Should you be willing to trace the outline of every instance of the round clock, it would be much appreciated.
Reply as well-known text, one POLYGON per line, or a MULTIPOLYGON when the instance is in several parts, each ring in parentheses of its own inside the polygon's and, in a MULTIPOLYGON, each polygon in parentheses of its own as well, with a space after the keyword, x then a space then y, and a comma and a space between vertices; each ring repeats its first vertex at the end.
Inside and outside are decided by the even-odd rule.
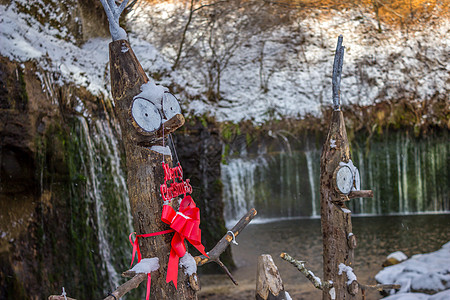
POLYGON ((354 185, 356 190, 360 190, 361 186, 360 175, 359 171, 355 166, 354 171, 354 185))
POLYGON ((337 168, 334 175, 335 182, 337 190, 341 193, 346 195, 350 193, 352 189, 353 185, 353 177, 352 170, 346 165, 337 168))
POLYGON ((181 113, 181 109, 179 104, 178 101, 174 95, 168 92, 163 93, 162 102, 162 108, 164 115, 166 119, 167 120, 171 119, 174 116, 181 113))
POLYGON ((143 98, 136 98, 133 102, 131 110, 132 117, 133 117, 139 127, 141 127, 144 131, 151 132, 156 130, 160 127, 162 119, 160 114, 155 105, 149 101, 143 98))

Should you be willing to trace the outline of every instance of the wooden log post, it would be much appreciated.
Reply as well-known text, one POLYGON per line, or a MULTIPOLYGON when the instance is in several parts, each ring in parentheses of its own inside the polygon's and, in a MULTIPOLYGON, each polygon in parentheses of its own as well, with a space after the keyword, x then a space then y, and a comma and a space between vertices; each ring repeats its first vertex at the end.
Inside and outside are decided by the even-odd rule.
POLYGON ((328 135, 324 144, 321 159, 320 193, 321 197, 321 220, 323 239, 323 266, 324 280, 333 284, 323 286, 323 299, 355 299, 358 292, 358 285, 356 281, 349 282, 348 268, 343 271, 343 267, 353 267, 354 251, 356 244, 356 238, 352 232, 351 213, 344 203, 352 197, 372 196, 372 191, 359 191, 359 173, 351 161, 349 146, 343 115, 340 109, 340 81, 342 70, 344 51, 341 35, 338 40, 333 70, 333 108, 328 135))
MULTIPOLYGON (((126 154, 128 191, 134 228, 138 234, 143 234, 167 230, 168 226, 161 221, 163 201, 160 194, 160 186, 163 182, 164 176, 162 161, 171 164, 172 160, 170 155, 163 155, 165 150, 158 151, 163 145, 167 145, 166 136, 184 124, 184 117, 179 114, 167 121, 157 130, 153 132, 146 131, 138 126, 130 113, 134 97, 141 92, 141 86, 149 81, 127 40, 117 40, 110 43, 109 51, 110 57, 111 89, 115 104, 115 111, 120 124, 126 154)), ((188 277, 182 272, 178 272, 178 289, 171 283, 166 283, 166 278, 167 267, 173 234, 167 234, 148 238, 139 239, 141 252, 143 257, 158 257, 160 262, 160 269, 152 274, 152 279, 150 299, 197 299, 196 292, 188 286, 188 277)))
POLYGON ((256 300, 282 300, 286 299, 286 294, 282 280, 278 270, 271 256, 272 255, 264 254, 259 256, 258 261, 257 269, 256 288, 256 300))
MULTIPOLYGON (((109 23, 110 31, 113 41, 109 46, 111 85, 111 90, 115 103, 115 112, 120 125, 126 156, 128 192, 134 228, 137 234, 153 233, 166 230, 170 227, 161 221, 163 202, 159 188, 164 181, 163 161, 171 167, 172 161, 170 148, 166 146, 168 135, 184 124, 184 118, 180 113, 179 105, 174 97, 170 102, 165 88, 156 86, 154 82, 150 83, 148 78, 129 44, 125 30, 120 27, 119 20, 121 14, 127 7, 128 0, 118 1, 100 0, 105 10, 109 23), (146 92, 142 95, 144 83, 146 92)), ((178 272, 178 289, 171 283, 166 283, 166 277, 173 233, 139 239, 140 250, 143 258, 155 257, 159 258, 160 269, 152 273, 150 299, 197 299, 196 291, 190 287, 188 276, 182 272, 178 272)), ((174 209, 178 209, 178 201, 173 201, 174 209)))

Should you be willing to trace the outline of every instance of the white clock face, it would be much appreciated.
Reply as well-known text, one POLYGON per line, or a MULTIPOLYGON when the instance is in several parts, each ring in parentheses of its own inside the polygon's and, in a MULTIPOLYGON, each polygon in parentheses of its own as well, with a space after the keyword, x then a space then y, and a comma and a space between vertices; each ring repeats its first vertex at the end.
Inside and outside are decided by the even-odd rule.
POLYGON ((163 94, 162 101, 162 106, 164 115, 167 120, 171 119, 174 116, 181 113, 181 109, 177 99, 170 93, 166 92, 163 94))
POLYGON ((361 184, 359 171, 355 166, 354 173, 354 182, 355 188, 356 190, 360 190, 360 186, 361 184))
POLYGON ((336 174, 336 185, 339 191, 344 194, 348 194, 351 192, 353 185, 353 177, 352 170, 347 166, 341 166, 338 170, 336 174))
POLYGON ((162 121, 161 116, 154 104, 147 100, 142 98, 138 98, 133 101, 131 112, 134 119, 139 126, 144 130, 150 132, 157 130, 160 126, 162 121))

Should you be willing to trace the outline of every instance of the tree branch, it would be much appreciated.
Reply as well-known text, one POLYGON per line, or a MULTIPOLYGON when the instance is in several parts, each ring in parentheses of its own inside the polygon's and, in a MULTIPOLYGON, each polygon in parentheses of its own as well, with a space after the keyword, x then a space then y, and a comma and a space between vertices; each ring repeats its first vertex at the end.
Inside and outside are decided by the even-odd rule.
POLYGON ((300 272, 306 276, 306 278, 310 280, 317 289, 323 290, 324 286, 326 288, 330 288, 333 286, 332 283, 326 282, 322 282, 322 281, 319 277, 315 276, 313 272, 309 270, 305 267, 305 263, 304 261, 300 261, 295 259, 288 254, 286 253, 281 253, 280 257, 295 266, 300 272))
POLYGON ((249 212, 243 216, 235 226, 225 235, 221 239, 212 250, 208 252, 209 258, 204 256, 205 255, 201 255, 194 257, 194 258, 198 266, 201 266, 210 262, 215 262, 221 266, 236 286, 238 284, 224 264, 220 260, 220 256, 225 250, 228 246, 233 240, 233 235, 234 234, 234 237, 238 236, 241 231, 250 223, 252 219, 256 216, 257 212, 253 207, 249 212), (231 235, 230 231, 234 233, 231 235))
MULTIPOLYGON (((328 282, 323 282, 319 277, 315 276, 313 272, 305 268, 305 261, 299 261, 295 259, 286 253, 281 253, 280 257, 293 265, 310 280, 317 289, 323 290, 324 287, 328 289, 333 287, 333 284, 328 282)), ((392 289, 400 289, 402 286, 395 284, 388 284, 366 285, 362 284, 356 281, 351 283, 355 285, 350 289, 357 290, 358 285, 361 289, 364 295, 365 290, 376 290, 380 291, 392 289)))
POLYGON ((143 273, 138 273, 140 274, 137 274, 131 279, 126 282, 117 288, 117 289, 104 299, 105 300, 113 300, 118 299, 120 298, 133 289, 137 288, 140 284, 143 281, 147 278, 147 274, 143 273))
POLYGON ((352 191, 348 196, 349 199, 358 198, 373 198, 373 191, 371 190, 360 190, 356 191, 352 191))
POLYGON ((345 47, 342 46, 343 38, 342 34, 338 37, 338 41, 334 60, 332 77, 332 81, 333 89, 332 87, 333 95, 333 109, 335 110, 339 110, 340 108, 340 87, 342 71, 344 57, 344 53, 345 47))
MULTIPOLYGON (((134 273, 134 277, 118 287, 118 288, 107 296, 104 300, 113 300, 118 299, 120 298, 133 289, 137 288, 140 284, 143 281, 147 278, 147 274, 141 273, 137 274, 133 272, 134 273)), ((65 297, 61 295, 52 295, 50 296, 49 296, 48 300, 76 300, 76 299, 65 296, 67 297, 65 297)))
POLYGON ((361 290, 365 291, 366 290, 375 290, 380 291, 394 289, 400 289, 401 287, 401 285, 395 284, 384 284, 370 285, 366 285, 358 283, 361 289, 361 290))

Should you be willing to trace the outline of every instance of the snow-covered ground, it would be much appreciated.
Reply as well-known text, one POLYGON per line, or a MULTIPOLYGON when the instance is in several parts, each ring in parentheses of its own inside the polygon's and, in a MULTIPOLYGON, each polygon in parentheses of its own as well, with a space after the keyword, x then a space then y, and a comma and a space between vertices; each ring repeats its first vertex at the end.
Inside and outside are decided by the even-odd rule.
MULTIPOLYGON (((334 52, 338 35, 343 34, 346 48, 341 88, 342 101, 344 105, 354 104, 367 105, 386 100, 394 101, 404 98, 422 101, 427 100, 438 94, 442 97, 448 97, 450 90, 448 79, 450 72, 450 42, 448 38, 450 23, 448 19, 441 19, 437 26, 416 25, 408 31, 391 28, 384 26, 382 34, 373 31, 377 27, 375 15, 354 10, 347 10, 323 15, 319 12, 307 18, 297 20, 295 25, 278 26, 275 30, 254 35, 236 50, 227 67, 223 70, 220 88, 223 99, 216 103, 209 102, 200 96, 188 105, 189 110, 197 114, 208 114, 214 116, 220 121, 228 121, 253 120, 257 123, 273 118, 304 116, 306 114, 320 115, 322 104, 331 105, 331 76, 334 52), (267 92, 261 88, 261 57, 264 61, 262 71, 265 78, 270 77, 267 83, 267 92)), ((156 44, 160 40, 159 31, 148 24, 163 24, 176 9, 169 1, 158 5, 162 7, 138 7, 129 22, 131 28, 140 36, 156 44), (167 14, 157 14, 164 10, 167 14)), ((203 69, 205 65, 192 58, 193 62, 186 62, 177 72, 184 81, 184 87, 193 95, 204 94, 206 81, 203 69)), ((159 48, 168 60, 174 57, 173 44, 166 43, 159 48)), ((197 51, 205 57, 203 61, 207 62, 209 53, 205 46, 198 46, 197 51)), ((200 33, 188 32, 187 36, 193 39, 201 39, 200 33)), ((226 50, 218 48, 218 52, 226 50)))
MULTIPOLYGON (((438 26, 407 32, 385 28, 382 34, 367 33, 367 28, 373 25, 374 17, 366 14, 362 17, 358 11, 337 12, 324 16, 312 16, 296 22, 306 42, 301 42, 301 37, 288 26, 281 26, 271 32, 256 34, 240 46, 222 71, 220 88, 222 100, 212 103, 206 100, 205 64, 192 62, 184 64, 176 71, 171 71, 175 49, 155 48, 157 38, 152 32, 162 32, 151 26, 161 26, 170 14, 170 7, 163 7, 168 13, 156 15, 158 23, 150 26, 145 17, 148 11, 139 6, 129 17, 129 26, 133 32, 129 36, 132 47, 146 72, 163 74, 160 83, 167 86, 173 84, 182 88, 178 94, 185 112, 198 115, 205 114, 213 116, 219 121, 253 120, 256 124, 274 118, 303 116, 307 114, 320 115, 322 105, 331 105, 331 72, 337 36, 343 33, 346 49, 341 90, 343 104, 369 105, 378 101, 395 100, 405 97, 417 100, 426 100, 436 95, 448 97, 450 90, 448 79, 450 72, 450 42, 448 38, 450 23, 448 19, 440 19, 438 26), (266 92, 261 87, 260 70, 268 79, 266 92), (263 68, 258 60, 263 53, 264 61, 263 68)), ((40 23, 27 14, 20 13, 14 3, 8 6, 0 5, 0 54, 17 61, 36 60, 43 69, 60 75, 59 84, 71 82, 87 88, 92 94, 109 96, 108 49, 109 38, 90 40, 80 47, 56 36, 64 36, 68 31, 63 27, 57 29, 40 23)), ((177 2, 167 2, 164 6, 169 6, 177 2)))
POLYGON ((384 299, 395 300, 415 299, 422 300, 438 300, 450 299, 450 241, 439 250, 434 252, 423 254, 418 254, 413 256, 409 259, 395 265, 387 267, 378 273, 375 278, 379 283, 386 284, 400 284, 401 288, 397 293, 384 299), (436 293, 432 296, 419 292, 425 292, 436 293))
MULTIPOLYGON (((56 75, 60 74, 59 82, 62 86, 65 82, 71 82, 86 88, 95 95, 101 95, 110 96, 109 77, 109 48, 110 38, 98 38, 90 40, 80 47, 72 43, 56 37, 56 36, 65 34, 65 28, 59 29, 48 26, 44 26, 28 14, 20 13, 14 3, 8 6, 0 5, 0 54, 15 61, 24 62, 30 60, 36 60, 40 67, 56 75)), ((158 72, 168 69, 170 66, 153 46, 147 42, 136 38, 131 34, 129 39, 138 58, 147 72, 158 72)))

